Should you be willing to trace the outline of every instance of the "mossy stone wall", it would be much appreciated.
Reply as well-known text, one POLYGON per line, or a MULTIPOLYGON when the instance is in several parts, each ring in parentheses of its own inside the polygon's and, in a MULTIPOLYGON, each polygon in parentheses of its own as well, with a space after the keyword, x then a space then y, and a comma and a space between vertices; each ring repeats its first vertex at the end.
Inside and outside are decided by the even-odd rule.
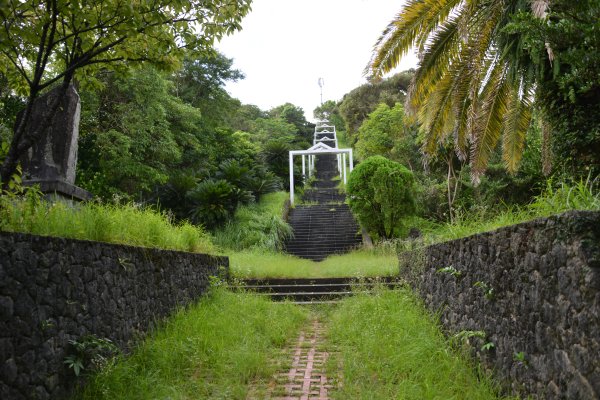
POLYGON ((210 276, 217 275, 229 266, 228 258, 189 253, 16 233, 0 232, 0 399, 38 399, 61 398, 67 395, 75 382, 73 370, 69 370, 64 361, 70 350, 69 340, 79 340, 87 335, 110 339, 121 349, 127 350, 134 341, 174 310, 197 300, 208 290, 210 276))
POLYGON ((470 338, 473 351, 486 367, 493 370, 508 391, 541 399, 600 399, 600 212, 577 211, 532 221, 435 245, 400 255, 400 272, 419 293, 430 310, 440 313, 440 321, 450 335, 468 331, 484 331, 485 338, 470 338), (494 346, 487 350, 480 347, 490 342, 494 346))

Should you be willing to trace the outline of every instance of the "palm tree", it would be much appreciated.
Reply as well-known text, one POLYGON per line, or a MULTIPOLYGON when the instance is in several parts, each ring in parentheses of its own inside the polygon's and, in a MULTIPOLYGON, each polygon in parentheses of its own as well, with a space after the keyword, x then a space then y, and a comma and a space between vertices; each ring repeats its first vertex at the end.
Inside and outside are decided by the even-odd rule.
MULTIPOLYGON (((422 147, 425 156, 433 156, 444 143, 452 142, 457 155, 462 161, 469 160, 473 182, 477 184, 501 138, 502 142, 502 157, 507 170, 514 173, 519 166, 525 143, 525 135, 530 124, 534 89, 534 70, 523 55, 518 35, 512 35, 503 30, 517 11, 531 10, 532 4, 525 0, 408 0, 405 6, 383 32, 376 44, 365 73, 377 79, 398 65, 401 58, 413 47, 419 52, 420 63, 407 98, 406 110, 414 116, 420 124, 424 141, 422 147)), ((544 2, 537 0, 536 7, 544 2)))

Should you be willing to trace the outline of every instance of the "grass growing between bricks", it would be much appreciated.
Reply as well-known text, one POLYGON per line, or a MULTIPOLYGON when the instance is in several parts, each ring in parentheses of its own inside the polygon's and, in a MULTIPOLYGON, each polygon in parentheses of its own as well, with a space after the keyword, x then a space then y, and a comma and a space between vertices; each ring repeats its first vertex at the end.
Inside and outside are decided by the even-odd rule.
POLYGON ((336 350, 328 365, 329 374, 336 374, 341 368, 342 384, 332 394, 333 399, 470 399, 499 399, 491 379, 476 373, 467 358, 452 348, 428 313, 408 289, 392 290, 381 289, 373 295, 359 294, 340 303, 338 307, 323 311, 325 319, 329 319, 328 338, 328 347, 336 350))
POLYGON ((276 304, 254 295, 243 293, 232 293, 218 287, 207 297, 194 306, 179 312, 162 327, 152 334, 129 356, 111 363, 102 371, 91 377, 83 392, 77 394, 74 399, 245 399, 251 382, 269 379, 276 369, 271 360, 279 358, 283 346, 297 335, 297 331, 307 318, 307 311, 291 304, 276 304))

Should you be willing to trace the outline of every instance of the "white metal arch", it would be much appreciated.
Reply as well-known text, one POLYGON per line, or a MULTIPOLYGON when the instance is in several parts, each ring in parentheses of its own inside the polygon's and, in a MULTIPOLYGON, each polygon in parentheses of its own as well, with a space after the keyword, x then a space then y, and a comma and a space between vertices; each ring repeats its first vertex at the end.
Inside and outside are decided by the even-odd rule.
POLYGON ((289 151, 290 194, 290 200, 292 207, 294 204, 294 164, 293 156, 302 155, 302 170, 303 180, 306 176, 306 156, 308 156, 308 175, 310 177, 314 168, 315 156, 321 154, 336 154, 338 162, 338 170, 342 179, 343 179, 344 185, 347 181, 347 162, 349 171, 352 172, 353 168, 353 152, 351 148, 347 149, 340 149, 336 147, 331 147, 322 142, 318 142, 310 148, 306 150, 295 150, 289 151))

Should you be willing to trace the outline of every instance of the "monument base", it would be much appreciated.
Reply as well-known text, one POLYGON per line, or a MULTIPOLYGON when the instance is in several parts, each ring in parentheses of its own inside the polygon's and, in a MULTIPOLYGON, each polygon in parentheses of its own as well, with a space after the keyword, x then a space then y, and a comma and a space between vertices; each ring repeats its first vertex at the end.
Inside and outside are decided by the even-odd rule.
POLYGON ((93 196, 91 193, 79 187, 63 181, 57 180, 45 180, 32 179, 28 180, 24 180, 22 185, 29 186, 38 185, 41 191, 48 200, 62 200, 79 202, 91 200, 93 196))

